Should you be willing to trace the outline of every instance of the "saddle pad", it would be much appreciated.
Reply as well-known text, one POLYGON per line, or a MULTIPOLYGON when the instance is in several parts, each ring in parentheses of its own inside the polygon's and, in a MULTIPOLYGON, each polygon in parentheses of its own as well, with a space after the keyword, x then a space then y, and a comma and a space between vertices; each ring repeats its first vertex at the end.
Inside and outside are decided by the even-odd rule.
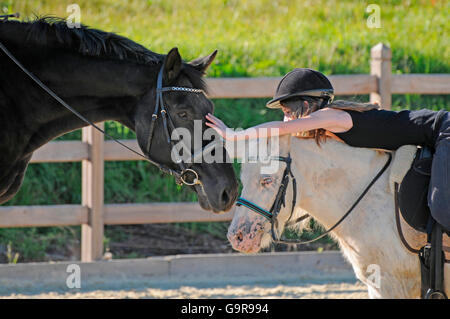
POLYGON ((389 187, 392 194, 394 194, 395 190, 394 184, 397 183, 400 185, 404 177, 408 171, 410 169, 416 153, 417 151, 417 146, 413 145, 404 145, 396 150, 393 154, 393 160, 390 172, 389 179, 389 187))

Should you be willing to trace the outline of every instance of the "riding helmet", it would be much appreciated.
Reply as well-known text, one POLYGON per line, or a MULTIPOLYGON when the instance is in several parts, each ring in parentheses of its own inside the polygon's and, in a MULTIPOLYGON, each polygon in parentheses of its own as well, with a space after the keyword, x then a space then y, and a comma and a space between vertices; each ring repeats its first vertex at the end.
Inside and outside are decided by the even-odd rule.
POLYGON ((297 97, 304 96, 320 98, 323 98, 329 102, 331 102, 334 96, 334 91, 333 87, 328 79, 325 75, 318 71, 307 68, 296 68, 284 76, 278 84, 274 98, 265 105, 269 108, 281 108, 280 102, 297 97))

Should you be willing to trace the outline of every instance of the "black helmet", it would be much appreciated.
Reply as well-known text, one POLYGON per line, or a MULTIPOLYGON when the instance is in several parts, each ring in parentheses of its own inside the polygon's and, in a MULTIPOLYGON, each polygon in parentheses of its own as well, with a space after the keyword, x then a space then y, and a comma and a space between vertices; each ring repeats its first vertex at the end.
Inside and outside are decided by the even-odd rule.
POLYGON ((306 68, 297 68, 284 76, 278 86, 274 98, 265 105, 269 108, 281 108, 281 101, 297 97, 304 96, 310 97, 323 98, 330 102, 334 99, 334 90, 328 78, 320 72, 306 68))

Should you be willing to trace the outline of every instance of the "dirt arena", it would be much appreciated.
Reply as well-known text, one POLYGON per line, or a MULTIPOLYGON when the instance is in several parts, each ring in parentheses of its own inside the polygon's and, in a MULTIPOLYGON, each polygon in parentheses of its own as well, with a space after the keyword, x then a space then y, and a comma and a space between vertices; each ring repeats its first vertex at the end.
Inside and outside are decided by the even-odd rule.
POLYGON ((80 298, 121 299, 126 298, 141 299, 176 298, 180 299, 215 298, 240 298, 325 299, 340 298, 344 299, 367 298, 367 289, 363 284, 357 281, 349 264, 344 260, 338 251, 318 252, 281 252, 250 255, 234 254, 203 254, 166 256, 143 259, 117 260, 73 264, 69 262, 20 264, 14 265, 0 265, 0 298, 80 298), (75 265, 79 268, 79 288, 71 287, 68 283, 68 276, 74 275, 67 269, 75 265))
POLYGON ((148 288, 125 290, 95 290, 87 292, 64 293, 58 292, 51 292, 36 294, 13 294, 5 296, 0 296, 0 298, 17 298, 74 299, 90 298, 103 299, 117 299, 130 298, 134 299, 175 298, 187 298, 191 299, 202 298, 240 298, 244 299, 249 298, 262 299, 267 298, 298 299, 359 299, 368 297, 366 288, 361 282, 355 283, 306 284, 301 283, 290 285, 271 284, 259 285, 228 285, 208 288, 192 286, 183 286, 176 288, 148 288))

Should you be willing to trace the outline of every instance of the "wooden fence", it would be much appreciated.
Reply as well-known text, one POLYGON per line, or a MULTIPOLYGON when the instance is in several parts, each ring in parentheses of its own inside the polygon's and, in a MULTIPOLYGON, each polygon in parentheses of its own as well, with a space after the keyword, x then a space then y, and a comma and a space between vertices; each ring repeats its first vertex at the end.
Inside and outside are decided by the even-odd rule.
MULTIPOLYGON (((51 142, 35 152, 31 163, 54 162, 82 162, 82 205, 15 206, 0 206, 0 227, 14 227, 82 225, 81 261, 89 261, 100 259, 103 253, 103 230, 105 224, 134 224, 188 222, 227 221, 231 219, 231 213, 216 215, 202 210, 197 203, 158 203, 136 204, 112 204, 104 205, 103 195, 104 191, 104 161, 118 161, 141 160, 139 157, 111 141, 104 141, 103 135, 91 127, 85 127, 82 133, 82 141, 65 141, 51 142)), ((370 94, 370 100, 379 102, 382 107, 387 109, 391 108, 391 94, 450 94, 450 74, 417 74, 399 75, 391 74, 391 49, 380 43, 371 49, 371 75, 333 75, 329 77, 337 95, 347 95, 370 94)), ((271 98, 281 77, 267 77, 265 78, 212 78, 207 80, 211 98, 271 98)), ((139 149, 136 140, 123 140, 122 142, 135 149, 139 149)))

